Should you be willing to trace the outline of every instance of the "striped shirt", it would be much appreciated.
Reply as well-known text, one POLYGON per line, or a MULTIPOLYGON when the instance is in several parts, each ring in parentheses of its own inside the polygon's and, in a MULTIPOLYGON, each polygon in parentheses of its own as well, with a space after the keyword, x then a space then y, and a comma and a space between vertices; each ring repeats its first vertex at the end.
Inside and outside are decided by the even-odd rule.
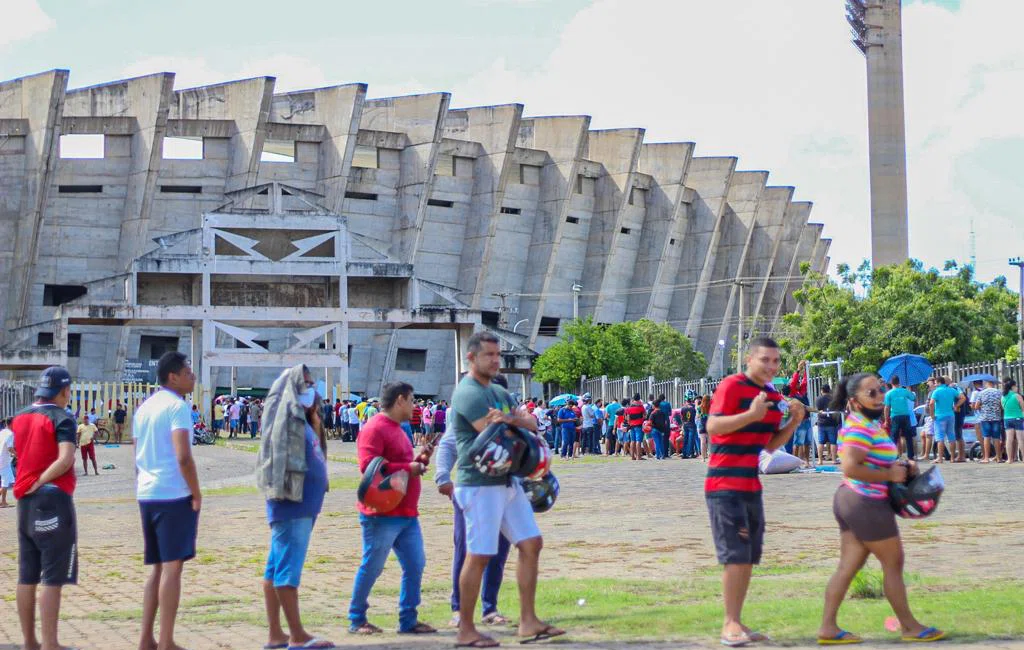
POLYGON ((710 409, 709 416, 732 416, 746 412, 754 398, 762 391, 766 392, 768 402, 773 403, 762 420, 747 425, 741 430, 728 433, 712 434, 710 441, 708 471, 705 483, 705 495, 714 496, 759 495, 762 489, 758 474, 758 464, 759 454, 778 430, 782 419, 782 412, 777 405, 784 397, 772 386, 760 386, 743 374, 736 374, 724 379, 715 390, 710 409))
MULTIPOLYGON (((855 447, 868 451, 864 463, 869 469, 884 470, 894 464, 898 457, 898 451, 895 444, 882 428, 880 422, 869 420, 862 415, 850 412, 838 434, 839 455, 843 454, 845 447, 855 447)), ((844 477, 844 483, 855 492, 868 498, 883 499, 888 497, 888 484, 866 482, 844 477)))

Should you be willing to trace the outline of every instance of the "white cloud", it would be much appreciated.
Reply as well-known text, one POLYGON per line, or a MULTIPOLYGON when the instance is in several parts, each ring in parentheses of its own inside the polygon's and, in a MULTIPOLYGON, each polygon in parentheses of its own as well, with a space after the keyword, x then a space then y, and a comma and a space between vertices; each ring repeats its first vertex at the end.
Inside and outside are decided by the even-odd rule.
MULTIPOLYGON (((770 169, 770 183, 797 186, 796 199, 816 202, 812 220, 826 223, 825 236, 832 237, 831 259, 855 263, 870 255, 865 64, 851 43, 840 0, 665 2, 658 0, 599 0, 573 17, 548 60, 534 71, 524 73, 499 58, 453 90, 456 105, 524 101, 527 114, 591 114, 593 128, 636 126, 647 128, 647 141, 696 140, 698 155, 738 155, 741 169, 770 169)), ((920 3, 905 7, 904 18, 912 255, 937 265, 947 258, 967 259, 967 216, 973 213, 978 221, 979 275, 988 278, 1005 272, 1005 255, 1024 242, 1021 227, 993 211, 997 203, 987 200, 992 182, 971 188, 956 168, 985 141, 1021 137, 1024 126, 1018 116, 1024 85, 1024 45, 1017 32, 1024 15, 1024 3, 965 0, 959 13, 920 3)))
POLYGON ((1 8, 5 19, 0 22, 0 47, 6 46, 19 41, 27 40, 56 26, 56 21, 44 12, 36 0, 5 0, 1 8))

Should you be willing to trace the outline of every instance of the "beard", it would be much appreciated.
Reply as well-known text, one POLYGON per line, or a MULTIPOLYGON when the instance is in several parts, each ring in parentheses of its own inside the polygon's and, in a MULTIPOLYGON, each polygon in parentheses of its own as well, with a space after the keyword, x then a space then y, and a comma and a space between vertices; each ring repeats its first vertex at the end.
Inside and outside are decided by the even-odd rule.
POLYGON ((862 414, 872 420, 879 420, 883 417, 884 413, 884 407, 880 408, 869 408, 861 405, 860 411, 862 414))

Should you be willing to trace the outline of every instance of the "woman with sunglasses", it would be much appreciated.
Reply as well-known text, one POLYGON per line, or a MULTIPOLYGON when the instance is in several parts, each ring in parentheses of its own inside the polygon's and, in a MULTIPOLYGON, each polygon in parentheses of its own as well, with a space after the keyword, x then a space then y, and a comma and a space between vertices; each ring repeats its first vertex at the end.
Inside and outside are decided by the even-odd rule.
POLYGON ((923 626, 913 615, 909 607, 903 573, 904 553, 895 514, 888 500, 888 483, 903 483, 914 466, 909 462, 899 463, 897 446, 880 426, 884 410, 884 395, 881 383, 874 374, 860 373, 840 382, 831 405, 831 410, 848 413, 838 436, 839 454, 844 478, 834 497, 833 512, 840 528, 840 562, 826 588, 823 620, 818 632, 818 645, 840 645, 861 643, 864 639, 840 628, 837 623, 838 610, 854 577, 871 554, 882 564, 885 594, 898 618, 904 641, 935 641, 944 637, 944 633, 936 628, 923 626))

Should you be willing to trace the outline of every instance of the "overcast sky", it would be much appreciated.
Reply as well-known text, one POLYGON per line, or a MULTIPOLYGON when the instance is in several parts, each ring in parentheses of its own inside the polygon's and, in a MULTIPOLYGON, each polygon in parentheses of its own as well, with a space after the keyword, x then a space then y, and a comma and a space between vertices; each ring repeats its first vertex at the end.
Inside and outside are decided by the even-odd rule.
MULTIPOLYGON (((177 88, 261 75, 276 76, 280 91, 362 80, 372 97, 442 90, 453 92, 452 106, 524 102, 527 115, 590 114, 593 128, 646 127, 648 141, 696 141, 696 155, 736 155, 741 169, 771 171, 770 184, 796 186, 795 199, 815 202, 811 220, 824 223, 833 262, 857 263, 870 254, 864 57, 850 42, 842 0, 459 0, 283 3, 269 0, 148 2, 116 0, 0 0, 0 80, 55 68, 70 68, 72 88, 163 70, 177 72, 177 88)), ((916 0, 904 2, 911 255, 937 267, 946 259, 969 260, 969 220, 975 219, 978 277, 1013 276, 1006 258, 1024 254, 1024 119, 1024 40, 1019 36, 1024 10, 1021 0, 916 0)))

